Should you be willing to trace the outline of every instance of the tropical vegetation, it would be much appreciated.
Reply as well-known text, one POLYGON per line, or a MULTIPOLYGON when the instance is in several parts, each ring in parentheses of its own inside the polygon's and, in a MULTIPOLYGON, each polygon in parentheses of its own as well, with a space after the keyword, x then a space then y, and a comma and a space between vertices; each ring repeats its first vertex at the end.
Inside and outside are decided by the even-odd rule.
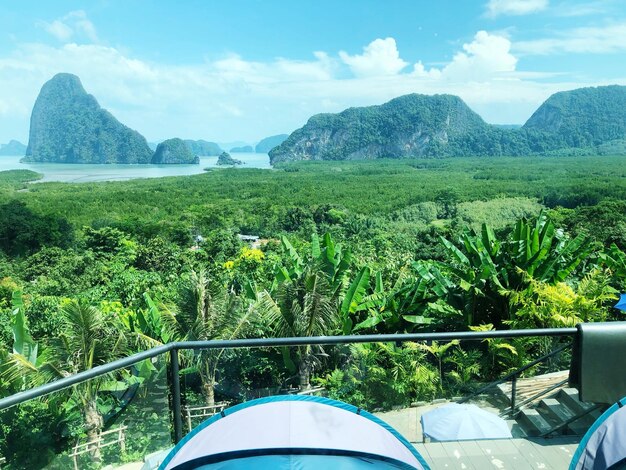
MULTIPOLYGON (((292 163, 272 170, 216 169, 199 176, 90 184, 28 183, 38 177, 32 172, 0 172, 0 389, 4 396, 170 341, 267 337, 480 330, 571 326, 581 321, 609 321, 622 317, 612 306, 626 286, 625 173, 624 157, 576 157, 559 159, 456 159, 356 162, 292 163)), ((377 343, 346 346, 199 350, 179 353, 185 406, 204 406, 224 401, 236 402, 285 390, 323 387, 328 395, 374 410, 467 393, 561 345, 563 340, 520 339, 462 343, 377 343)), ((155 362, 143 361, 126 370, 0 413, 0 454, 29 468, 67 468, 72 447, 124 423, 132 435, 122 453, 91 448, 86 466, 115 459, 134 460, 170 442, 166 357, 155 362), (34 454, 27 443, 34 434, 46 449, 34 454)), ((550 363, 532 368, 529 374, 566 365, 567 352, 550 363)))

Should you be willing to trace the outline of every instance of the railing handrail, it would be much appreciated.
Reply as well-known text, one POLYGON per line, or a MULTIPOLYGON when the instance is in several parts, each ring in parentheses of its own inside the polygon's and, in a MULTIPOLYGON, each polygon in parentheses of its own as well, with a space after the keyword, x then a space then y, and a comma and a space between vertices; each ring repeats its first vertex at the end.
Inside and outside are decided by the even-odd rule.
POLYGON ((473 341, 494 338, 575 336, 578 330, 574 328, 551 328, 547 329, 503 330, 479 331, 399 334, 330 336, 274 338, 175 342, 167 343, 91 369, 0 399, 0 411, 33 399, 41 397, 86 381, 130 366, 144 360, 153 358, 169 352, 184 349, 210 349, 272 347, 311 345, 329 345, 359 343, 396 342, 447 341, 473 341))
POLYGON ((462 404, 492 388, 518 376, 525 371, 563 351, 564 350, 572 346, 572 343, 568 343, 542 356, 514 371, 482 387, 478 390, 456 402, 462 404))

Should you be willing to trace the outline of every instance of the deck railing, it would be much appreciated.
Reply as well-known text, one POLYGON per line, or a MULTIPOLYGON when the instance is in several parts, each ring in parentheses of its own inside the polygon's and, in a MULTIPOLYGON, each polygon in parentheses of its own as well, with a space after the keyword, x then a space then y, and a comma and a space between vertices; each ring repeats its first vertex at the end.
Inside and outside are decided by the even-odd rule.
MULTIPOLYGON (((167 380, 167 397, 160 399, 169 413, 168 425, 166 431, 169 436, 171 426, 171 443, 176 443, 181 440, 185 431, 183 423, 183 408, 192 409, 195 404, 185 403, 181 391, 181 371, 179 361, 179 354, 185 351, 212 350, 252 348, 283 348, 301 346, 311 346, 348 345, 360 343, 393 343, 397 344, 423 342, 427 343, 435 341, 442 343, 457 340, 462 343, 492 339, 533 338, 541 337, 562 338, 573 338, 577 333, 577 328, 554 328, 546 329, 423 333, 405 334, 367 335, 274 338, 181 342, 173 342, 138 353, 53 382, 0 399, 0 412, 8 409, 91 380, 100 378, 121 370, 129 370, 132 366, 148 359, 159 363, 166 372, 167 380)), ((516 378, 525 371, 546 359, 546 356, 533 361, 523 367, 482 389, 493 387, 495 383, 499 383, 516 378)), ((551 354, 552 355, 566 349, 570 342, 551 354)))

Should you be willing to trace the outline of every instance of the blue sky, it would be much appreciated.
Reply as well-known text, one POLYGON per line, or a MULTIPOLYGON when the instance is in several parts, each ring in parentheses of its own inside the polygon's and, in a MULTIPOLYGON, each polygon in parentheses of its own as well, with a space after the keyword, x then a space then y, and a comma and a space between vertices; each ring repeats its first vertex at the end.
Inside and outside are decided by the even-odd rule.
POLYGON ((253 142, 271 134, 288 133, 303 125, 311 115, 321 112, 336 112, 351 106, 378 104, 405 93, 457 93, 489 123, 523 123, 543 100, 556 91, 614 83, 626 85, 626 3, 622 0, 448 0, 435 2, 418 0, 266 1, 240 0, 218 1, 97 0, 90 2, 62 1, 0 0, 0 143, 15 138, 27 142, 30 111, 41 85, 58 71, 78 74, 87 90, 118 118, 154 141, 176 136, 220 141, 239 140, 253 142))

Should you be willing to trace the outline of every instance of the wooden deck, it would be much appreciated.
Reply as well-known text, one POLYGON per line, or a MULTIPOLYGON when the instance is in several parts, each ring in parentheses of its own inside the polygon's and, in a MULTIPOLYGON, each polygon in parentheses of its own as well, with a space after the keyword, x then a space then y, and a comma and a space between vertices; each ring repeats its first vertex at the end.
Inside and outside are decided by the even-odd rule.
MULTIPOLYGON (((547 439, 533 438, 521 438, 467 441, 433 442, 423 443, 420 417, 425 412, 443 404, 419 406, 375 414, 400 432, 418 451, 422 455, 433 470, 446 469, 480 470, 485 469, 537 469, 552 470, 567 469, 582 436, 566 436, 547 439)), ((497 409, 481 406, 496 414, 497 409)))
POLYGON ((567 469, 578 444, 580 438, 575 436, 549 439, 534 439, 536 438, 468 441, 418 443, 413 444, 430 466, 432 470, 447 469, 481 470, 488 469, 541 469, 550 470, 567 469))

